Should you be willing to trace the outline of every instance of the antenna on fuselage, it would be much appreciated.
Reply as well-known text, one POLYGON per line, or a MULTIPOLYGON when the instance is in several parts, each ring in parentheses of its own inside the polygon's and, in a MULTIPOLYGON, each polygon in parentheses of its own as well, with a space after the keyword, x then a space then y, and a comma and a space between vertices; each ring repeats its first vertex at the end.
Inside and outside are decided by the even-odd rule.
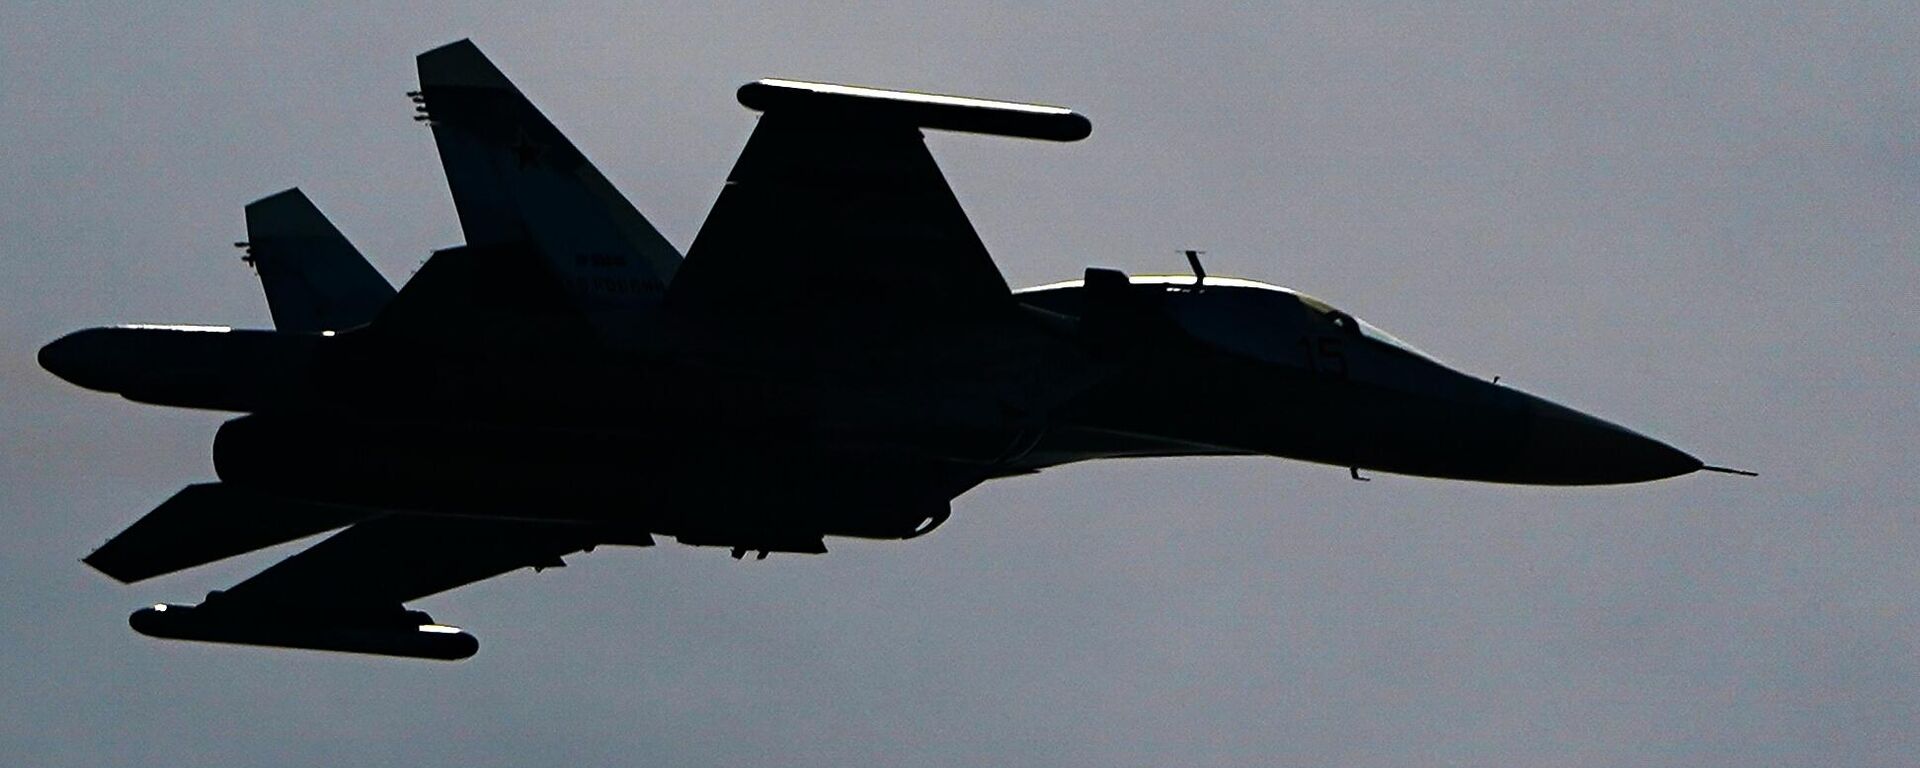
POLYGON ((1195 287, 1199 287, 1203 284, 1206 273, 1198 257, 1206 251, 1191 249, 1186 249, 1183 252, 1195 277, 1195 287))

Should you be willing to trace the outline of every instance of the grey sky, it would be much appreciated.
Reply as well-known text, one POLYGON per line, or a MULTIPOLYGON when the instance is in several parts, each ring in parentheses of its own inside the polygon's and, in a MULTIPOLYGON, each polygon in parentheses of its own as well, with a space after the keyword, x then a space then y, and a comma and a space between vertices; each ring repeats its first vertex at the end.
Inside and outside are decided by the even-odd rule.
POLYGON ((0 7, 0 755, 24 765, 462 764, 895 765, 1908 765, 1920 751, 1920 298, 1920 13, 1913 3, 1713 4, 1570 10, 1517 5, 910 7, 582 4, 563 11, 399 5, 334 12, 10 3, 0 7), (1636 487, 1578 490, 1509 488, 1391 477, 1353 484, 1342 470, 1266 459, 1097 463, 989 485, 961 498, 947 527, 913 543, 830 542, 833 554, 738 564, 715 549, 601 550, 560 571, 522 572, 425 601, 423 607, 483 639, 479 657, 453 665, 159 642, 128 631, 126 613, 155 600, 192 601, 259 568, 285 550, 123 588, 76 560, 184 484, 209 479, 214 414, 148 408, 66 386, 34 365, 36 347, 76 327, 138 320, 269 324, 256 282, 227 244, 243 237, 242 203, 297 183, 396 282, 460 235, 428 133, 408 120, 414 53, 470 35, 677 245, 689 243, 754 121, 731 91, 757 76, 785 76, 1068 104, 1093 118, 1094 137, 1074 146, 934 134, 931 146, 1011 283, 1071 278, 1089 263, 1141 271, 1182 269, 1177 247, 1207 248, 1209 270, 1286 284, 1319 295, 1459 365, 1647 431, 1714 462, 1761 469, 1757 481, 1702 475, 1636 487))

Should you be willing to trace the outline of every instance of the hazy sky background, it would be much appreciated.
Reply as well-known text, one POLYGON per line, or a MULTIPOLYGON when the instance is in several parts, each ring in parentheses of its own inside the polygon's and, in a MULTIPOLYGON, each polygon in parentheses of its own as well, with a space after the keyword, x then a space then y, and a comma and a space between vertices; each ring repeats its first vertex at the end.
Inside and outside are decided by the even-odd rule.
POLYGON ((1110 3, 1077 7, 571 4, 565 11, 400 5, 327 11, 14 3, 0 5, 0 725, 0 755, 15 765, 1564 765, 1915 765, 1920 745, 1920 201, 1920 5, 1901 3, 1427 6, 1110 3), (81 326, 138 321, 270 324, 255 277, 237 260, 244 202, 299 184, 396 283, 460 234, 428 131, 409 120, 415 53, 470 35, 677 245, 688 245, 755 120, 732 89, 770 75, 1068 104, 1092 117, 1094 136, 1071 146, 935 133, 929 143, 1011 283, 1075 277, 1085 265, 1177 272, 1179 247, 1207 248, 1209 270, 1295 286, 1360 315, 1459 366, 1610 418, 1762 478, 1694 476, 1642 486, 1577 490, 1515 488, 1395 477, 1355 484, 1340 469, 1268 459, 1138 461, 1077 466, 990 484, 961 498, 947 527, 914 543, 830 541, 831 555, 737 563, 715 548, 602 549, 562 570, 508 575, 418 604, 482 638, 476 659, 449 664, 155 641, 127 629, 126 614, 156 600, 195 602, 291 551, 285 548, 127 588, 77 560, 183 485, 211 479, 210 439, 222 415, 147 407, 65 385, 34 364, 37 347, 81 326))

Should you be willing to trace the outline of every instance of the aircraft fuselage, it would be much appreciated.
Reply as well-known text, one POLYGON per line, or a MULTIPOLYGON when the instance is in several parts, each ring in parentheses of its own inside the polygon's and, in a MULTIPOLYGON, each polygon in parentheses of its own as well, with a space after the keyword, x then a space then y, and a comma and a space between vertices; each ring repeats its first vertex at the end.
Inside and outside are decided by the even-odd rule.
POLYGON ((224 483, 312 501, 430 513, 572 521, 717 542, 812 542, 821 534, 906 539, 945 519, 949 499, 988 479, 1098 458, 1189 455, 1267 455, 1407 475, 1550 485, 1638 482, 1694 471, 1700 462, 1663 444, 1534 396, 1458 372, 1342 314, 1288 292, 1238 284, 1199 287, 1143 278, 1104 298, 1101 286, 1067 285, 1023 292, 1021 312, 1000 327, 957 330, 948 344, 905 350, 812 348, 804 360, 717 340, 662 344, 662 354, 615 352, 600 346, 447 346, 428 339, 383 337, 374 328, 327 335, 150 327, 92 329, 67 336, 42 350, 43 365, 74 383, 154 403, 253 412, 222 426, 214 445, 215 468, 224 483), (889 355, 890 380, 861 377, 867 355, 889 355))

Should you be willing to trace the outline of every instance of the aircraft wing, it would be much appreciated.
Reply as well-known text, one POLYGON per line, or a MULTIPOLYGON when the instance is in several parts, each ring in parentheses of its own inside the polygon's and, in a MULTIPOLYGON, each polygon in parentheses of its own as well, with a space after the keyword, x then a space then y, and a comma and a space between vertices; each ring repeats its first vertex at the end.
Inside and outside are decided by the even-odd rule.
POLYGON ((143 634, 166 638, 446 659, 466 658, 478 648, 476 640, 455 628, 439 626, 426 614, 405 609, 402 603, 523 568, 563 567, 561 556, 588 548, 601 539, 582 526, 396 514, 360 522, 226 590, 212 594, 199 606, 162 605, 136 613, 130 623, 143 634))
POLYGON ((582 550, 593 543, 581 527, 480 519, 393 515, 356 524, 221 593, 220 600, 231 605, 276 609, 295 606, 304 611, 340 610, 349 612, 373 606, 392 606, 527 567, 559 566, 563 555, 582 550))
POLYGON ((923 142, 922 127, 1066 140, 1085 136, 1085 119, 1064 109, 827 85, 768 80, 749 84, 740 90, 741 103, 764 112, 668 291, 667 304, 677 312, 706 320, 752 323, 773 332, 864 329, 864 333, 895 331, 1002 311, 1014 305, 1009 289, 923 142))

